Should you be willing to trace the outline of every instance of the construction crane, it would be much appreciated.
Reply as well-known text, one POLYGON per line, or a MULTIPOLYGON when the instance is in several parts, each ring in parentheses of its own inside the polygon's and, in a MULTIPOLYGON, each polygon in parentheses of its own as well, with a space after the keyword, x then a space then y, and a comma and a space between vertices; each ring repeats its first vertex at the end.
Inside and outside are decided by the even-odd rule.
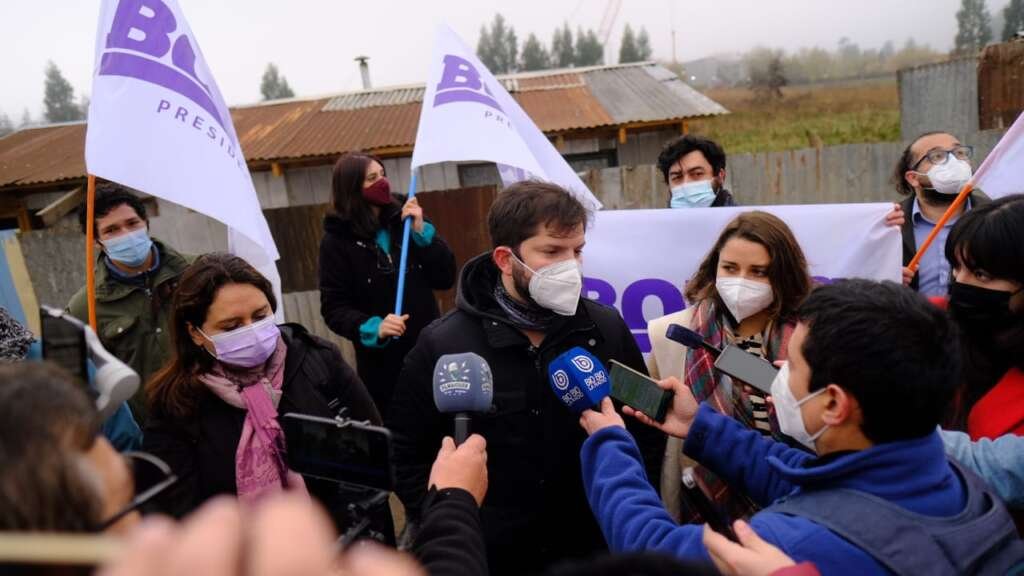
POLYGON ((622 0, 608 0, 599 26, 598 35, 604 48, 605 63, 610 63, 609 52, 609 42, 610 36, 622 4, 622 0))

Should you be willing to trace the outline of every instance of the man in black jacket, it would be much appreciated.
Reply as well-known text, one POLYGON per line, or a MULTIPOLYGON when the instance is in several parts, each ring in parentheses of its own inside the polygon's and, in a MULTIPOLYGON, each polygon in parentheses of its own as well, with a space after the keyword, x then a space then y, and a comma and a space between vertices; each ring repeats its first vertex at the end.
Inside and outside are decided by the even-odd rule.
MULTIPOLYGON (((585 438, 574 417, 550 390, 547 373, 549 363, 571 347, 582 346, 604 362, 615 359, 643 372, 644 361, 632 334, 616 310, 589 300, 580 300, 581 282, 579 264, 589 214, 581 203, 557 185, 523 181, 502 191, 488 215, 493 250, 468 262, 461 273, 456 309, 426 328, 406 359, 387 420, 394 435, 399 494, 411 520, 416 521, 425 498, 428 474, 442 438, 452 433, 452 417, 438 413, 433 401, 432 376, 436 361, 443 354, 473 352, 486 359, 494 376, 494 404, 488 413, 474 416, 473 429, 487 439, 490 491, 480 511, 492 574, 529 573, 558 560, 584 556, 607 548, 582 492, 579 450, 585 438)), ((657 478, 664 447, 664 436, 643 427, 636 428, 650 478, 657 478)))

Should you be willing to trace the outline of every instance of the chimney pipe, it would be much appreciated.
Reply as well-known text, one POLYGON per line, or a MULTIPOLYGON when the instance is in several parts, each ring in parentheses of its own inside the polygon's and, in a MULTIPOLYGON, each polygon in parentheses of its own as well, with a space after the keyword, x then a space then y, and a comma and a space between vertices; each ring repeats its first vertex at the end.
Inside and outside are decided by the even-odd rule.
POLYGON ((369 69, 367 61, 369 60, 369 56, 357 56, 354 61, 358 61, 362 80, 362 86, 364 90, 368 90, 372 88, 369 73, 369 69))

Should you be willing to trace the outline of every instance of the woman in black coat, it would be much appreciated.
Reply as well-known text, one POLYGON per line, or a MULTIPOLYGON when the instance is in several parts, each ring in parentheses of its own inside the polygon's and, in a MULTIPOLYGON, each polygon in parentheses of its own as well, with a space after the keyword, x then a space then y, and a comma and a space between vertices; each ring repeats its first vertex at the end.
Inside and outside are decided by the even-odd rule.
POLYGON ((375 156, 351 152, 338 159, 333 172, 333 212, 324 219, 325 234, 320 246, 319 277, 322 316, 331 330, 353 342, 356 351, 357 369, 382 415, 386 414, 404 357, 415 343, 421 330, 440 315, 433 291, 452 288, 456 273, 455 258, 432 224, 424 219, 422 209, 415 198, 403 203, 401 197, 393 195, 382 164, 375 156), (404 219, 413 218, 402 315, 394 314, 404 219))
MULTIPOLYGON (((297 324, 275 325, 276 302, 270 282, 241 258, 226 254, 206 254, 184 271, 174 298, 170 320, 174 349, 171 361, 146 384, 150 413, 143 439, 144 450, 165 460, 180 480, 156 500, 155 510, 181 518, 212 497, 223 494, 236 495, 243 501, 254 501, 284 488, 306 493, 325 505, 340 530, 348 524, 346 505, 367 495, 341 492, 337 484, 304 478, 288 469, 284 435, 278 416, 290 412, 333 419, 344 408, 345 416, 379 425, 381 419, 365 387, 334 345, 312 335, 297 324)), ((385 534, 393 534, 390 515, 384 511, 374 518, 374 527, 385 534)))

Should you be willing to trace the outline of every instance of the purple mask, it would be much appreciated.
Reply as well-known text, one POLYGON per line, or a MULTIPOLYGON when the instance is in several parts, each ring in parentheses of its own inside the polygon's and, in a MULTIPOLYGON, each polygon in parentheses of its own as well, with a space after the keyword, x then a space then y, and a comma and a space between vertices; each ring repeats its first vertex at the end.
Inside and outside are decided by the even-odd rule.
POLYGON ((264 364, 276 350, 280 332, 273 315, 267 318, 231 331, 209 336, 200 330, 199 331, 214 344, 217 360, 224 364, 245 368, 253 368, 264 364))

